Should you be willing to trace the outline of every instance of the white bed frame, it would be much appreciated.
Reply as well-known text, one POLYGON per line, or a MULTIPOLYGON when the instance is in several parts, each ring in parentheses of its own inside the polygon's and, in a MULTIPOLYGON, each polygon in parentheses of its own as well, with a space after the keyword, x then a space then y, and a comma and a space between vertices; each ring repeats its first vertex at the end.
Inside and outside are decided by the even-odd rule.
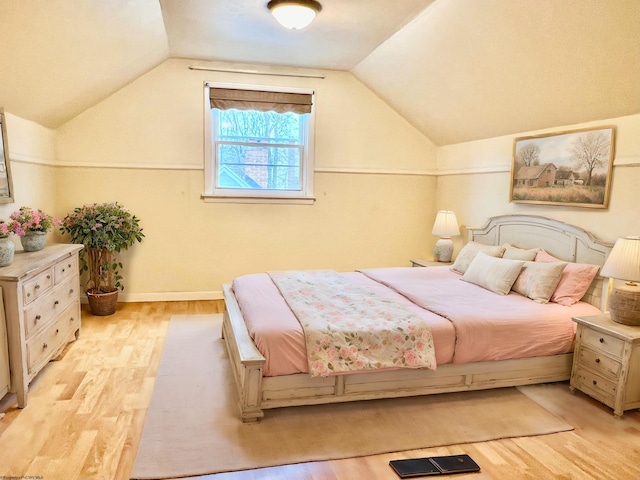
MULTIPOLYGON (((479 362, 459 365, 449 364, 438 366, 437 371, 414 369, 362 373, 325 377, 311 377, 307 374, 297 374, 275 377, 263 377, 263 367, 265 360, 250 337, 231 286, 223 285, 223 291, 226 304, 222 332, 229 354, 239 394, 239 404, 242 421, 247 422, 257 421, 264 416, 264 410, 283 407, 409 396, 484 389, 569 380, 572 364, 572 354, 568 354, 501 361, 479 362)), ((603 265, 613 245, 599 241, 591 234, 577 227, 544 217, 523 215, 493 216, 483 228, 468 228, 468 240, 491 245, 511 244, 523 248, 541 247, 554 256, 567 261, 603 265)), ((602 277, 597 276, 583 299, 603 310, 605 294, 602 277)))

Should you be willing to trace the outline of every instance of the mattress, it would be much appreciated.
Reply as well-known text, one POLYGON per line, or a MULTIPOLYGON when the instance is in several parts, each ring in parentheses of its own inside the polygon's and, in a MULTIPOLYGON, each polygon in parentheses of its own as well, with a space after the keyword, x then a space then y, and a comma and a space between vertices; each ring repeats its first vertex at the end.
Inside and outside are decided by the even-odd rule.
MULTIPOLYGON (((424 268, 401 267, 371 269, 342 273, 350 281, 374 290, 384 297, 399 302, 429 324, 433 336, 437 364, 502 360, 569 353, 572 352, 576 326, 571 317, 600 314, 599 310, 590 304, 579 302, 569 307, 553 303, 539 304, 513 291, 506 295, 498 295, 481 287, 461 280, 461 276, 443 266, 424 268)), ((277 376, 308 372, 304 333, 300 324, 268 274, 260 273, 238 277, 233 282, 232 287, 250 334, 259 350, 266 359, 263 371, 264 376, 277 376)))

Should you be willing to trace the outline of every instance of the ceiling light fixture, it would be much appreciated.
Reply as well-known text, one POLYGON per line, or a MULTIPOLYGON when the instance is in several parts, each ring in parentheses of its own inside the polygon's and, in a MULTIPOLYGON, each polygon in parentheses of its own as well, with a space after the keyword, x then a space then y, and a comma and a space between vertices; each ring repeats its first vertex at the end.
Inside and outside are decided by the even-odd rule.
POLYGON ((321 4, 314 0, 272 0, 266 5, 272 14, 280 24, 289 29, 299 30, 305 28, 312 22, 316 15, 322 8, 321 4))

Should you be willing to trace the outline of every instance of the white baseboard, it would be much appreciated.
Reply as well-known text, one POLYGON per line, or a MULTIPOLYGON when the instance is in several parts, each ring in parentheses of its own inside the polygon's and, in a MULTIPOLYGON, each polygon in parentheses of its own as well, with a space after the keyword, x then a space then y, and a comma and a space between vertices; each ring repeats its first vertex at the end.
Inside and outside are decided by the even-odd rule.
MULTIPOLYGON (((222 291, 203 291, 199 292, 168 292, 146 293, 130 293, 120 292, 118 296, 118 301, 127 303, 130 302, 148 302, 171 301, 187 301, 210 300, 219 300, 223 299, 222 291)), ((81 295, 81 303, 87 303, 86 295, 81 295)))

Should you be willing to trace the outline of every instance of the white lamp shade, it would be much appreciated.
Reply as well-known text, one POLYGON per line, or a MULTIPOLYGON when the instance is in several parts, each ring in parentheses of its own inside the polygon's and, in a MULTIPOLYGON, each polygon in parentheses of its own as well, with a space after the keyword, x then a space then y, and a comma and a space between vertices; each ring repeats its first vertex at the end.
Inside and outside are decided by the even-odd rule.
POLYGON ((600 272, 601 276, 611 278, 633 282, 640 282, 640 237, 636 236, 620 237, 616 242, 605 263, 600 272))
POLYGON ((459 227, 457 221, 454 211, 442 210, 437 212, 436 219, 432 230, 432 234, 441 237, 448 238, 460 235, 459 227))
POLYGON ((321 9, 321 5, 315 1, 301 0, 292 0, 288 1, 284 0, 274 0, 268 3, 268 7, 273 15, 280 24, 286 28, 296 30, 305 28, 313 21, 316 15, 321 9))

